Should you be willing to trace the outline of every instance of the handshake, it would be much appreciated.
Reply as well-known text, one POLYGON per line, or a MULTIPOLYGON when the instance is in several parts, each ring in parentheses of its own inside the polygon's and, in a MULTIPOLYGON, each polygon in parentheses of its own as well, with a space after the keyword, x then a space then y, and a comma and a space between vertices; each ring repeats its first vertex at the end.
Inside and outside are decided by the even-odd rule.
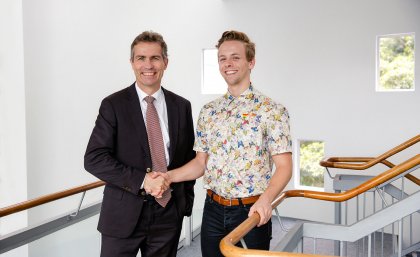
POLYGON ((171 180, 169 175, 168 172, 158 172, 154 171, 146 174, 144 181, 144 189, 146 193, 151 195, 155 197, 156 198, 161 198, 163 194, 169 187, 171 183, 171 180))

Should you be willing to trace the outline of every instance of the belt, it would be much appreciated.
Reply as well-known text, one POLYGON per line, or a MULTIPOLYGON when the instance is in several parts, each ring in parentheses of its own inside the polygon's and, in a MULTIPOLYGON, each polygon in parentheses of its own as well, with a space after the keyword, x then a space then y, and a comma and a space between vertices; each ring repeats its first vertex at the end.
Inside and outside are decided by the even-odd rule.
POLYGON ((207 195, 214 201, 224 206, 231 206, 246 205, 255 203, 259 198, 260 197, 259 195, 255 196, 248 197, 242 198, 237 198, 227 199, 213 192, 212 190, 208 189, 207 190, 207 195))

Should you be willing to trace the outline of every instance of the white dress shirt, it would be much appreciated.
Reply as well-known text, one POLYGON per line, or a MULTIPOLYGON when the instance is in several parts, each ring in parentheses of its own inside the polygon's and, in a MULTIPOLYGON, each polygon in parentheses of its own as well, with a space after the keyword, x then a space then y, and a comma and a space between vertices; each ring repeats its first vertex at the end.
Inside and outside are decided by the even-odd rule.
MULTIPOLYGON (((166 103, 164 93, 160 87, 159 90, 152 95, 150 95, 156 99, 153 103, 157 111, 159 117, 159 121, 162 133, 164 143, 164 147, 167 166, 169 165, 169 152, 170 142, 168 126, 168 117, 166 103)), ((147 106, 148 105, 144 98, 148 95, 138 87, 137 82, 135 87, 138 95, 141 109, 143 116, 144 122, 147 128, 146 116, 147 106)))

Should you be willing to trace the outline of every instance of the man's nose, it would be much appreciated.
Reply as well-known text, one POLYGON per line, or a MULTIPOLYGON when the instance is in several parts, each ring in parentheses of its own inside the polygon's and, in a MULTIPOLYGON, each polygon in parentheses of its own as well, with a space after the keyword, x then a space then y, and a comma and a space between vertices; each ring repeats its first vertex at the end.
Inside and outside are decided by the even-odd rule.
POLYGON ((150 59, 146 59, 145 64, 144 64, 146 68, 153 68, 153 63, 150 59))
POLYGON ((232 65, 232 61, 230 60, 226 60, 225 63, 226 68, 227 67, 231 67, 232 65))

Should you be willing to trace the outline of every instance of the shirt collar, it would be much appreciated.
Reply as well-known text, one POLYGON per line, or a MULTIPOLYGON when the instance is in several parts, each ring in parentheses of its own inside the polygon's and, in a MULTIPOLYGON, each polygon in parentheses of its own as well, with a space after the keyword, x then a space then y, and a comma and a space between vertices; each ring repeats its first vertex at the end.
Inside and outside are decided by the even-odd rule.
MULTIPOLYGON (((156 102, 157 102, 161 101, 162 97, 164 97, 162 88, 160 87, 155 93, 150 96, 154 97, 156 102)), ((139 97, 140 101, 144 101, 144 98, 149 95, 146 93, 137 86, 137 82, 135 85, 135 86, 137 93, 139 97)))
POLYGON ((250 86, 243 92, 239 95, 240 96, 234 97, 229 91, 229 90, 226 92, 224 96, 223 96, 227 103, 228 105, 236 99, 238 101, 246 101, 254 98, 254 89, 252 84, 250 84, 250 86))

